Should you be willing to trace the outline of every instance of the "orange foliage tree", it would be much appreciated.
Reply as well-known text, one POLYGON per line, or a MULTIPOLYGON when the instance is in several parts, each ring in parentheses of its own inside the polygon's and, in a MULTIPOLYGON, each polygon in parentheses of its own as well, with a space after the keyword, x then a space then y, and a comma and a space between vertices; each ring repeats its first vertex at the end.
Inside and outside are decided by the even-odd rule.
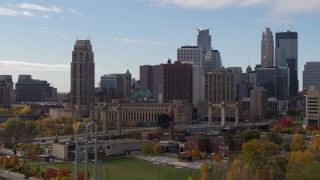
POLYGON ((10 162, 10 160, 7 156, 3 156, 2 159, 2 165, 5 167, 9 166, 10 162))
POLYGON ((222 161, 222 157, 220 153, 219 153, 215 155, 214 158, 215 161, 220 162, 222 161))
POLYGON ((19 160, 17 156, 13 156, 11 159, 11 163, 14 167, 15 166, 19 164, 19 160))

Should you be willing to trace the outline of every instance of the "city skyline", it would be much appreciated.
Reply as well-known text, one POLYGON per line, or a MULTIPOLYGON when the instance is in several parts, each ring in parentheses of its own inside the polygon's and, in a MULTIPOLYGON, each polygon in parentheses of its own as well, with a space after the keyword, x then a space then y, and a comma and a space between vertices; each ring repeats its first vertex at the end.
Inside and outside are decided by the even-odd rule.
POLYGON ((134 79, 139 79, 139 65, 155 65, 163 63, 169 58, 176 62, 176 49, 187 44, 196 45, 198 28, 210 29, 213 49, 219 50, 223 67, 239 66, 244 71, 249 64, 253 67, 260 62, 261 53, 260 49, 261 35, 265 28, 269 26, 275 38, 275 33, 290 30, 299 34, 298 75, 301 90, 303 65, 308 61, 315 61, 320 60, 318 50, 320 43, 316 38, 320 29, 319 25, 315 24, 320 18, 319 12, 320 2, 314 1, 303 4, 290 0, 278 2, 273 0, 267 1, 217 1, 213 2, 186 0, 181 5, 180 1, 150 0, 95 1, 90 2, 82 1, 75 3, 68 1, 59 2, 55 0, 49 1, 31 0, 21 1, 5 1, 0 2, 0 17, 3 25, 0 31, 2 40, 0 58, 0 74, 13 75, 13 81, 17 82, 18 74, 30 74, 33 78, 46 80, 60 92, 70 92, 70 63, 72 59, 72 47, 77 39, 90 39, 95 53, 96 72, 95 74, 96 88, 103 74, 124 73, 129 69, 134 79), (282 3, 291 4, 290 9, 285 7, 282 3))

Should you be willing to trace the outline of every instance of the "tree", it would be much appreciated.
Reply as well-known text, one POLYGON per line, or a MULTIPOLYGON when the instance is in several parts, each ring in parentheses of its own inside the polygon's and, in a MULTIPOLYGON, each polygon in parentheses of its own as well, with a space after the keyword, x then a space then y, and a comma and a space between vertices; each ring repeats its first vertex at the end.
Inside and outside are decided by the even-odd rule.
POLYGON ((277 144, 280 144, 282 141, 281 136, 279 136, 277 132, 273 130, 271 130, 270 132, 269 130, 268 136, 269 140, 277 144))
POLYGON ((18 165, 19 164, 19 160, 17 156, 13 156, 11 160, 11 164, 14 166, 18 165))
POLYGON ((22 109, 21 109, 19 114, 22 115, 27 115, 32 114, 32 111, 30 107, 28 106, 26 106, 22 109))
POLYGON ((2 159, 2 166, 5 167, 9 166, 10 162, 10 160, 7 156, 3 156, 2 159))
POLYGON ((9 115, 10 114, 10 110, 6 108, 0 108, 0 115, 9 115))
POLYGON ((242 152, 244 155, 251 156, 258 155, 264 157, 268 157, 276 154, 279 148, 279 145, 269 141, 258 139, 254 139, 250 141, 243 144, 242 147, 242 152))
POLYGON ((306 149, 306 144, 304 140, 303 139, 302 135, 301 135, 297 133, 295 133, 292 137, 291 143, 290 146, 291 151, 300 151, 298 150, 302 151, 306 149))
POLYGON ((15 156, 16 154, 17 156, 17 151, 20 145, 24 143, 28 143, 28 142, 32 141, 34 135, 26 133, 24 123, 20 122, 20 120, 13 118, 9 118, 6 122, 2 124, 2 128, 0 128, 0 143, 2 143, 4 144, 6 148, 11 149, 15 156))
POLYGON ((170 124, 171 120, 172 122, 172 117, 167 114, 161 114, 158 118, 158 125, 164 129, 165 129, 169 128, 170 124))
POLYGON ((215 161, 220 162, 222 161, 222 157, 220 153, 219 153, 215 155, 214 158, 215 161))
POLYGON ((153 148, 153 152, 156 156, 157 155, 161 154, 163 149, 161 145, 158 143, 154 145, 153 148))
POLYGON ((25 107, 23 106, 14 106, 12 109, 12 114, 16 115, 20 115, 21 110, 25 107))
POLYGON ((192 176, 188 176, 188 180, 193 180, 192 176))
POLYGON ((243 134, 241 134, 243 138, 246 142, 251 140, 252 139, 256 139, 260 138, 260 131, 256 129, 251 129, 247 130, 243 132, 241 133, 243 134))
POLYGON ((44 175, 44 179, 47 180, 53 179, 56 175, 57 170, 52 168, 47 168, 47 169, 44 175))
MULTIPOLYGON (((303 175, 304 176, 301 172, 301 170, 305 168, 305 166, 311 162, 314 158, 311 152, 307 150, 303 151, 298 150, 290 153, 287 158, 288 160, 288 164, 287 168, 286 179, 294 180, 297 179, 303 179, 303 175)), ((319 168, 318 169, 319 171, 319 168)))
POLYGON ((193 154, 192 154, 195 160, 196 159, 200 159, 200 150, 199 149, 195 149, 197 150, 193 151, 193 154))
POLYGON ((314 154, 319 155, 320 153, 320 136, 315 136, 313 137, 312 138, 310 143, 310 147, 309 150, 314 154))
POLYGON ((200 171, 201 169, 201 175, 200 179, 203 180, 207 180, 208 176, 208 166, 204 161, 201 165, 200 171))

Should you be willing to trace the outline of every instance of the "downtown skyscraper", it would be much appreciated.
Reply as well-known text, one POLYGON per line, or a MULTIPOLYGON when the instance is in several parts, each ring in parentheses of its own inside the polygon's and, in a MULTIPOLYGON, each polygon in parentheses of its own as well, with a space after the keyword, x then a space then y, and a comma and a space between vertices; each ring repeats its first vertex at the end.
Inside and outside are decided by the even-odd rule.
POLYGON ((83 107, 90 107, 91 104, 94 103, 94 95, 95 75, 95 71, 94 54, 92 50, 92 46, 90 40, 77 40, 74 46, 74 49, 72 53, 71 72, 71 83, 70 100, 72 105, 78 106, 78 108, 83 107))
POLYGON ((280 67, 286 67, 288 70, 288 81, 289 97, 296 96, 297 96, 298 92, 298 33, 296 32, 286 31, 288 32, 282 32, 276 33, 276 38, 275 59, 275 66, 280 67))
POLYGON ((266 28, 266 30, 262 33, 261 48, 261 66, 262 68, 271 67, 274 65, 274 43, 272 31, 271 32, 270 28, 266 28))
POLYGON ((209 29, 197 29, 198 31, 197 40, 197 44, 198 48, 200 48, 201 49, 203 54, 207 53, 207 52, 211 51, 212 47, 211 49, 211 35, 209 33, 209 29))

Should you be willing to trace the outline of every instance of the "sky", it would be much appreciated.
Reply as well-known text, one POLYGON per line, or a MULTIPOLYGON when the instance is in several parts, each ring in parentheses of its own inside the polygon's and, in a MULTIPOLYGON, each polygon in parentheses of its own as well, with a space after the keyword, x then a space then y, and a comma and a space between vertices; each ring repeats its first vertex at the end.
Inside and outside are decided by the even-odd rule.
POLYGON ((248 64, 252 67, 260 63, 261 36, 266 27, 270 28, 273 33, 290 30, 298 33, 298 73, 301 91, 303 65, 308 61, 320 61, 320 0, 314 0, 264 0, 24 0, 0 0, 0 74, 12 75, 13 81, 17 82, 18 74, 30 74, 35 79, 45 80, 61 92, 70 92, 70 66, 74 44, 77 39, 90 39, 93 48, 96 71, 95 76, 95 85, 99 86, 100 77, 105 74, 118 73, 124 73, 129 69, 134 79, 139 79, 139 65, 155 65, 165 63, 170 58, 175 61, 177 48, 186 45, 196 45, 197 28, 209 28, 212 39, 212 48, 220 51, 223 67, 242 67, 244 72, 248 64))

